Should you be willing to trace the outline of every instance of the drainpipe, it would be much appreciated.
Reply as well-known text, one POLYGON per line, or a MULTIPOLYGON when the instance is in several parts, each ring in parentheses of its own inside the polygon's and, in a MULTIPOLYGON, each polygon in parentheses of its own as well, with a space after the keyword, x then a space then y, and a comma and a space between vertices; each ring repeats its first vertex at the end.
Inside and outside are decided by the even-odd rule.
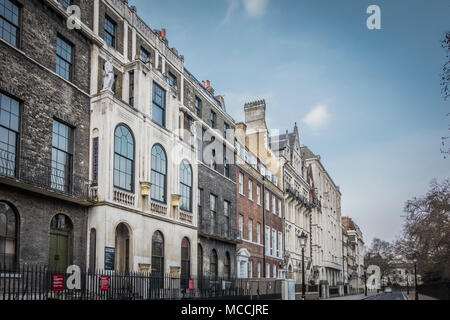
POLYGON ((263 185, 262 192, 262 199, 263 219, 263 231, 264 239, 263 244, 264 242, 263 249, 263 266, 264 278, 266 278, 266 253, 265 255, 266 249, 266 245, 265 241, 266 239, 265 216, 266 212, 265 205, 265 177, 263 176, 262 180, 263 182, 262 187, 263 185))

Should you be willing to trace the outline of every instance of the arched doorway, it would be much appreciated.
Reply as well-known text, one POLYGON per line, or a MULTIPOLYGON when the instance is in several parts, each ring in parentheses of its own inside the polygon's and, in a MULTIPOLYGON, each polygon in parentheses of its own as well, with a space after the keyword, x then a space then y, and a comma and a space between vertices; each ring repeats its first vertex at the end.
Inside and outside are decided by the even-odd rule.
POLYGON ((73 225, 71 221, 67 216, 62 214, 58 214, 51 219, 50 232, 49 264, 49 267, 57 271, 65 271, 70 264, 72 260, 72 256, 71 251, 72 251, 73 225))
POLYGON ((183 238, 181 245, 181 282, 182 288, 187 288, 188 286, 188 279, 189 279, 191 275, 190 274, 191 269, 190 268, 190 255, 191 257, 190 248, 190 243, 188 239, 187 238, 183 238))
POLYGON ((7 271, 14 271, 17 266, 18 238, 18 232, 19 220, 16 209, 4 201, 0 201, 0 269, 7 271))
POLYGON ((116 254, 115 261, 115 270, 119 272, 130 272, 130 233, 128 227, 124 223, 120 223, 116 228, 115 239, 116 254))

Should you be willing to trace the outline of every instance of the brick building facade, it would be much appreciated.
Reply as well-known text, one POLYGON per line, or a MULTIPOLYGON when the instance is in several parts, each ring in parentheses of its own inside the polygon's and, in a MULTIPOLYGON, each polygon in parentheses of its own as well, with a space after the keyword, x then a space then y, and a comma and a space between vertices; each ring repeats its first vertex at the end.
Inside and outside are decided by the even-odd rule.
POLYGON ((88 169, 89 163, 89 111, 90 107, 89 82, 90 37, 83 32, 67 29, 64 8, 56 1, 6 0, 1 2, 0 73, 0 132, 0 216, 7 227, 7 233, 0 235, 0 263, 12 269, 23 263, 39 263, 62 269, 72 263, 85 267, 87 210, 89 195, 88 169))

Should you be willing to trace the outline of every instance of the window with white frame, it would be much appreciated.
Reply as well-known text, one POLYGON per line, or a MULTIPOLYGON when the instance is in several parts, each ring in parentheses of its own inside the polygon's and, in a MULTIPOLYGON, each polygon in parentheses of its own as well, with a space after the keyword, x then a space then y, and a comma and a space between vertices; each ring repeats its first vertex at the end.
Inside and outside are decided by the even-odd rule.
POLYGON ((257 231, 256 229, 257 235, 257 243, 260 244, 261 244, 261 224, 259 223, 257 223, 257 231))
POLYGON ((283 242, 282 232, 278 232, 278 241, 277 256, 280 258, 284 257, 283 256, 283 245, 282 240, 283 242))
POLYGON ((239 173, 239 193, 242 195, 244 195, 244 189, 243 185, 244 177, 242 173, 239 173))
POLYGON ((259 186, 257 186, 257 191, 256 189, 257 193, 257 205, 261 205, 261 187, 259 186))
POLYGON ((239 215, 239 233, 240 239, 243 239, 243 219, 244 219, 243 215, 239 215))
POLYGON ((257 278, 261 278, 261 262, 258 262, 257 265, 257 278))
POLYGON ((274 215, 278 214, 276 212, 276 199, 274 195, 272 195, 272 211, 274 215))
POLYGON ((268 255, 270 254, 271 245, 270 238, 270 228, 269 226, 265 226, 265 254, 268 255))
POLYGON ((248 191, 249 195, 247 196, 249 196, 249 200, 253 200, 253 184, 252 180, 249 179, 248 184, 248 191))
POLYGON ((248 221, 248 239, 251 243, 253 240, 253 221, 254 220, 250 219, 248 221))
POLYGON ((253 261, 251 260, 249 260, 248 267, 248 278, 253 278, 253 261))
POLYGON ((265 209, 268 211, 270 211, 270 198, 269 193, 270 192, 266 191, 265 196, 265 209))
POLYGON ((281 207, 281 200, 278 200, 278 214, 280 218, 282 218, 281 207))
POLYGON ((277 268, 275 263, 273 266, 273 278, 277 278, 277 268))
POLYGON ((274 229, 272 229, 272 240, 271 251, 271 255, 275 256, 277 251, 277 231, 274 229))
POLYGON ((266 278, 270 278, 270 264, 268 263, 266 263, 266 271, 265 269, 266 273, 266 278))

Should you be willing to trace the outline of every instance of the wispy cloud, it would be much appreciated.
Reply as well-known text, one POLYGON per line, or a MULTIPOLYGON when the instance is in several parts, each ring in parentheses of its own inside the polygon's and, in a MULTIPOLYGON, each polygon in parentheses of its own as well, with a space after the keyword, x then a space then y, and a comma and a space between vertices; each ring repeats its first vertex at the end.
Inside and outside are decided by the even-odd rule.
POLYGON ((330 122, 332 117, 330 112, 327 110, 327 106, 322 104, 313 108, 306 116, 303 120, 303 121, 308 127, 316 132, 317 132, 325 128, 330 122))
POLYGON ((268 4, 268 0, 243 0, 244 2, 244 6, 248 15, 251 17, 258 17, 264 15, 266 11, 268 4))
POLYGON ((269 0, 228 0, 228 6, 222 23, 229 23, 233 14, 243 5, 245 12, 248 17, 255 18, 262 17, 266 12, 268 6, 269 0))

